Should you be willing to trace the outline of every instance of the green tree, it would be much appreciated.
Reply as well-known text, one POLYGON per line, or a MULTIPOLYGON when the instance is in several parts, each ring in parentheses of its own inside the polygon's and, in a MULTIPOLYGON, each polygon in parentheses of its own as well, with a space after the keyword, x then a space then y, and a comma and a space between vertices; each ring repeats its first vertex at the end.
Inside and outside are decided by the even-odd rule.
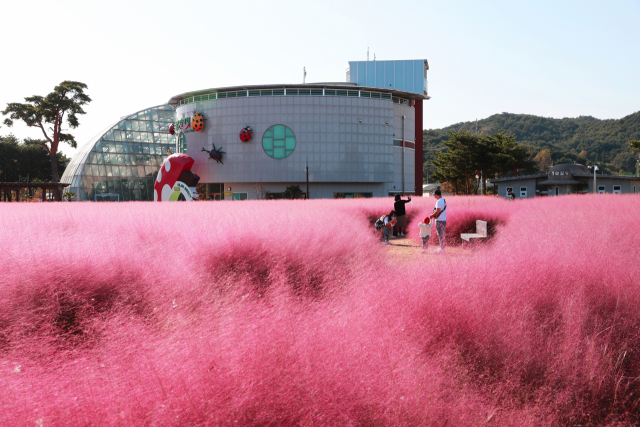
POLYGON ((25 98, 26 103, 8 103, 2 114, 8 117, 3 121, 10 128, 16 120, 24 122, 27 126, 40 129, 45 140, 33 140, 33 142, 43 147, 46 151, 50 158, 53 182, 59 182, 59 174, 57 156, 59 145, 62 141, 76 149, 77 144, 73 135, 64 132, 63 126, 64 122, 72 129, 78 128, 79 124, 78 116, 86 113, 82 107, 91 101, 90 97, 83 92, 88 86, 82 82, 66 81, 55 87, 53 92, 45 96, 33 96, 25 98))
POLYGON ((481 158, 481 146, 478 135, 465 131, 459 132, 449 132, 449 140, 442 142, 447 151, 436 153, 433 163, 436 168, 435 172, 431 174, 431 178, 442 183, 447 182, 453 185, 455 194, 458 194, 460 182, 462 184, 466 194, 470 194, 470 181, 479 165, 481 158))
MULTIPOLYGON (((30 181, 35 182, 35 181, 48 182, 52 181, 50 158, 45 149, 41 146, 40 141, 36 140, 26 139, 22 142, 12 134, 7 136, 0 136, 0 182, 16 182, 20 177, 24 178, 29 177, 30 181)), ((55 155, 60 168, 62 174, 66 166, 70 160, 63 154, 59 152, 55 155)))
POLYGON ((630 140, 628 143, 630 148, 634 151, 640 151, 640 140, 630 140))
POLYGON ((283 193, 283 197, 289 199, 294 199, 299 198, 304 194, 299 185, 292 185, 287 187, 283 193))
POLYGON ((473 134, 468 131, 464 130, 457 132, 450 132, 448 140, 443 142, 448 151, 437 153, 433 163, 437 169, 431 176, 440 183, 449 183, 456 195, 460 190, 460 182, 466 194, 470 193, 469 183, 476 171, 481 169, 483 177, 483 188, 486 189, 486 179, 495 175, 512 173, 517 177, 518 171, 531 172, 535 170, 535 163, 530 160, 531 154, 524 146, 515 142, 515 136, 504 133, 498 133, 491 135, 483 135, 473 134))

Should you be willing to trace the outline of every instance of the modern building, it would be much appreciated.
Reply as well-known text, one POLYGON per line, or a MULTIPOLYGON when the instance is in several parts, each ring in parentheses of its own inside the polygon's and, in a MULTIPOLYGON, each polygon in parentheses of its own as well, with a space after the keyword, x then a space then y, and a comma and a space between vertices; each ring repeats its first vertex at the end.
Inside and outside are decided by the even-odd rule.
MULTIPOLYGON (((537 196, 553 196, 571 194, 581 194, 594 193, 594 173, 584 165, 578 164, 560 164, 552 167, 547 174, 540 174, 511 177, 489 180, 494 186, 494 194, 506 197, 510 189, 517 198, 529 198, 537 196)), ((621 194, 628 193, 640 193, 640 176, 601 175, 596 173, 595 186, 597 193, 604 193, 621 194)))
POLYGON ((187 154, 195 160, 192 170, 206 187, 206 198, 239 200, 281 196, 287 186, 297 185, 312 198, 380 197, 396 194, 422 194, 422 135, 423 100, 428 99, 426 74, 429 66, 426 60, 374 61, 349 62, 348 82, 240 86, 193 91, 171 97, 167 105, 156 107, 125 117, 84 145, 73 159, 60 181, 70 183, 79 200, 96 200, 107 197, 122 200, 153 200, 153 182, 169 148, 187 154), (251 129, 252 137, 244 142, 239 135, 243 129, 251 129), (202 115, 204 122, 192 123, 198 115, 202 115))

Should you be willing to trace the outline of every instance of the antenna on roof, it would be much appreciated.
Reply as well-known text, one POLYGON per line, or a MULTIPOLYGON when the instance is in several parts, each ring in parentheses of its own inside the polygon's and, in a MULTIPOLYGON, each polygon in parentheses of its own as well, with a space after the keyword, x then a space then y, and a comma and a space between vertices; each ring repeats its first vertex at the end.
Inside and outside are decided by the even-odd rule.
POLYGON ((306 67, 303 67, 303 84, 307 83, 306 82, 306 77, 307 73, 306 71, 306 67))
POLYGON ((376 60, 376 56, 374 52, 374 63, 376 60))
POLYGON ((369 61, 369 47, 367 47, 367 61, 369 61))

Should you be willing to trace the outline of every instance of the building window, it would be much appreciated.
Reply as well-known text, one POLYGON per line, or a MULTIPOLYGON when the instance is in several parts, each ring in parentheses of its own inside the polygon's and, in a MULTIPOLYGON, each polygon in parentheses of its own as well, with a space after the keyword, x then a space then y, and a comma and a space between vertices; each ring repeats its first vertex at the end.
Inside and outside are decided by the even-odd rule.
POLYGON ((571 186, 567 186, 567 193, 565 194, 571 194, 571 186))
POLYGON ((620 194, 621 192, 621 186, 619 185, 614 185, 613 188, 613 193, 616 194, 620 194))
POLYGON ((247 193, 233 193, 232 198, 234 200, 247 200, 247 193))
POLYGON ((526 198, 527 196, 527 187, 520 187, 520 197, 526 198))
POLYGON ((187 152, 187 144, 185 134, 182 132, 181 132, 179 137, 178 150, 179 153, 183 153, 186 154, 187 152))
POLYGON ((598 194, 603 194, 607 191, 605 191, 605 187, 604 185, 600 185, 599 187, 598 185, 598 194))
POLYGON ((372 198, 374 194, 367 192, 357 192, 355 193, 334 193, 334 199, 353 198, 372 198))
POLYGON ((274 125, 267 129, 263 135, 262 141, 264 150, 267 155, 275 159, 284 159, 292 154, 296 145, 296 139, 294 133, 289 127, 282 125, 274 125))

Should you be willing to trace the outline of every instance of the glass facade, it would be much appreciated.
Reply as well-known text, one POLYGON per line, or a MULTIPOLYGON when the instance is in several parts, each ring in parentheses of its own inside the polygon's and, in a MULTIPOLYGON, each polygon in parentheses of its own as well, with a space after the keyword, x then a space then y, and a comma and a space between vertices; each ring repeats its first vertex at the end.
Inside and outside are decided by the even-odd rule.
POLYGON ((296 139, 294 133, 289 127, 282 125, 275 125, 268 128, 265 132, 262 139, 264 152, 269 156, 275 159, 284 159, 292 154, 296 145, 296 139))
POLYGON ((175 109, 169 105, 160 105, 125 117, 82 147, 73 159, 60 181, 72 184, 69 191, 75 191, 79 201, 94 201, 96 195, 108 193, 118 194, 121 201, 153 201, 153 185, 160 167, 168 155, 168 150, 175 151, 175 139, 169 132, 169 127, 175 120, 175 109))

